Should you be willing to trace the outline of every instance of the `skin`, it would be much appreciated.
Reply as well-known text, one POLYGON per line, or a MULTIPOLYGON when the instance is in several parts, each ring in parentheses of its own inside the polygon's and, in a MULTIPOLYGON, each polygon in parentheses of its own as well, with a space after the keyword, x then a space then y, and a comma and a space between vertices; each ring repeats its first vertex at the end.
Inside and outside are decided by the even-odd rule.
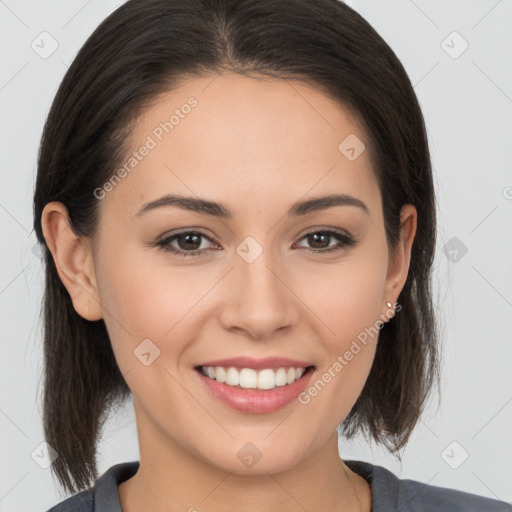
MULTIPOLYGON (((355 134, 363 143, 367 138, 354 117, 337 102, 308 85, 274 79, 261 80, 226 73, 190 79, 164 95, 136 121, 130 152, 140 147, 155 128, 193 95, 199 104, 100 201, 100 226, 93 239, 77 238, 68 227, 67 210, 61 203, 48 203, 43 212, 43 233, 78 314, 90 320, 104 319, 118 364, 133 394, 140 451, 140 467, 136 475, 117 487, 124 512, 145 510, 274 511, 333 510, 370 511, 371 495, 369 483, 351 470, 339 459, 336 429, 359 397, 374 359, 377 335, 367 344, 306 406, 296 401, 271 414, 250 414, 233 410, 214 398, 201 383, 193 366, 212 359, 245 355, 254 357, 283 356, 312 362, 317 367, 312 384, 348 349, 357 335, 381 319, 390 319, 388 301, 394 304, 406 281, 417 216, 414 206, 405 204, 401 211, 402 239, 393 258, 387 248, 381 198, 368 149, 352 162, 337 147, 348 134, 355 134), (233 219, 222 219, 168 205, 136 216, 142 205, 169 193, 196 196, 223 203, 233 211, 233 219), (294 218, 285 214, 296 201, 335 193, 351 194, 367 204, 369 214, 354 206, 337 206, 294 218), (183 228, 194 228, 212 239, 200 238, 195 247, 208 250, 200 256, 180 257, 151 244, 183 228), (306 235, 311 228, 340 230, 358 241, 357 245, 328 253, 319 252, 340 242, 334 236, 315 246, 306 235), (133 353, 143 339, 151 339, 161 354, 147 367, 133 353), (249 264, 235 250, 248 235, 255 239, 264 252, 249 264), (236 453, 249 441, 263 454, 251 469, 241 463, 236 453), (318 254, 309 254, 303 248, 318 248, 318 254)), ((191 252, 183 238, 170 243, 175 248, 191 252)))

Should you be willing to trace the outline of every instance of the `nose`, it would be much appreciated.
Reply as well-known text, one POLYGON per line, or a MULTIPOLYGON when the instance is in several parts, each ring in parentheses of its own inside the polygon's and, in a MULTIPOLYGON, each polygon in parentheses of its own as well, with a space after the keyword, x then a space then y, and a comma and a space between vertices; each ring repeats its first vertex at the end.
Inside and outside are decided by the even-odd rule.
POLYGON ((294 293, 290 275, 279 267, 272 258, 270 250, 264 252, 255 260, 249 263, 242 258, 236 257, 234 266, 223 284, 226 290, 220 316, 220 320, 224 328, 231 331, 242 331, 249 337, 256 339, 269 339, 277 330, 286 331, 298 323, 300 316, 300 301, 294 293))

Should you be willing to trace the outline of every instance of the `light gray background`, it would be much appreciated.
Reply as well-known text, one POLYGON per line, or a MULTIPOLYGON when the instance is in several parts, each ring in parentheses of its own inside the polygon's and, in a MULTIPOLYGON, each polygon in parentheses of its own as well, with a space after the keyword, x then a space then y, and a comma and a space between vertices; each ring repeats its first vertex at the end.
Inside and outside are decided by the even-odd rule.
MULTIPOLYGON (((432 406, 423 416, 405 452, 402 465, 383 450, 360 439, 351 443, 340 440, 340 454, 347 459, 359 459, 385 466, 400 476, 512 502, 512 439, 512 169, 512 31, 512 1, 353 0, 349 3, 375 27, 401 59, 412 81, 424 111, 430 140, 439 205, 439 237, 436 260, 436 302, 440 311, 444 346, 442 402, 439 412, 432 406), (448 257, 443 251, 447 243, 459 252, 448 257), (460 55, 466 40, 468 49, 460 55)), ((55 492, 49 470, 40 467, 31 457, 41 451, 42 435, 40 395, 41 387, 41 325, 38 320, 42 285, 41 264, 32 250, 35 240, 32 230, 32 198, 38 145, 43 123, 57 88, 70 62, 89 34, 121 2, 109 0, 37 1, 0 0, 0 142, 1 146, 0 227, 0 319, 1 339, 0 428, 1 434, 0 511, 43 511, 64 498, 55 492), (44 59, 30 47, 34 39, 42 48, 40 33, 47 31, 59 44, 53 54, 44 59)), ((138 459, 138 448, 132 407, 128 407, 110 420, 99 448, 101 473, 115 463, 138 459)), ((51 49, 49 38, 45 40, 45 50, 51 49)))

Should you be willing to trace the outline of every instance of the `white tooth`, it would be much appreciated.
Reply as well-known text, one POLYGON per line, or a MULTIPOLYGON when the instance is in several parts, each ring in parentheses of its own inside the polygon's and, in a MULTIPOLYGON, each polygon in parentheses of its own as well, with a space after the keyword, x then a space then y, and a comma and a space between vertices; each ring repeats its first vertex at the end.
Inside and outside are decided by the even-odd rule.
POLYGON ((275 378, 275 385, 278 386, 283 386, 287 384, 287 378, 286 380, 287 373, 286 368, 280 368, 276 371, 275 378))
POLYGON ((291 367, 287 369, 287 376, 286 381, 287 379, 287 384, 290 384, 294 382, 295 380, 295 368, 291 367))
POLYGON ((282 367, 276 370, 270 369, 265 369, 258 372, 250 368, 244 368, 240 370, 234 367, 224 368, 226 367, 201 367, 201 372, 208 377, 232 386, 238 386, 248 389, 258 389, 269 390, 279 386, 283 386, 291 384, 300 378, 305 372, 305 368, 295 368, 291 367, 287 368, 282 367))
POLYGON ((219 382, 225 382, 226 380, 226 370, 222 367, 217 367, 215 368, 216 376, 216 380, 219 382))
POLYGON ((242 388, 256 388, 257 386, 258 379, 256 371, 254 369, 242 368, 239 374, 239 383, 242 388))
POLYGON ((239 373, 237 369, 233 367, 231 367, 227 369, 226 376, 226 384, 230 385, 235 386, 240 384, 240 377, 239 373))
POLYGON ((275 387, 275 375, 274 370, 270 369, 263 369, 258 374, 258 378, 257 385, 258 389, 271 389, 275 387))

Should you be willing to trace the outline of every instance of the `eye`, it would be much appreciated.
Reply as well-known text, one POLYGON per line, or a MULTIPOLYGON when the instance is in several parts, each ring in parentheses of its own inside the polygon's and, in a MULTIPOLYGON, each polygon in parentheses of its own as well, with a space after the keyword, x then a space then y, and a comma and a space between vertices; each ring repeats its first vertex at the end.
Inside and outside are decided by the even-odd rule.
POLYGON ((306 251, 312 253, 322 253, 340 250, 356 245, 358 243, 353 238, 343 233, 332 230, 318 230, 314 231, 311 231, 305 235, 302 239, 307 239, 307 242, 312 245, 312 248, 305 248, 306 251), (338 244, 332 245, 327 242, 333 238, 338 240, 338 244))
POLYGON ((184 231, 164 238, 158 241, 155 245, 159 247, 163 250, 175 254, 183 256, 199 256, 208 250, 200 247, 202 246, 201 239, 205 239, 213 243, 212 239, 203 233, 196 231, 184 231), (175 241, 178 247, 172 245, 175 241))
MULTIPOLYGON (((154 245, 167 252, 182 256, 199 256, 210 250, 207 243, 205 248, 202 242, 203 239, 213 243, 213 239, 199 231, 183 231, 163 238, 156 242, 154 245)), ((311 248, 299 246, 308 252, 316 254, 340 250, 356 245, 358 242, 351 237, 343 233, 332 230, 331 229, 311 231, 301 238, 300 240, 306 239, 308 243, 312 245, 311 248), (335 238, 339 242, 333 245, 328 242, 335 238)))

